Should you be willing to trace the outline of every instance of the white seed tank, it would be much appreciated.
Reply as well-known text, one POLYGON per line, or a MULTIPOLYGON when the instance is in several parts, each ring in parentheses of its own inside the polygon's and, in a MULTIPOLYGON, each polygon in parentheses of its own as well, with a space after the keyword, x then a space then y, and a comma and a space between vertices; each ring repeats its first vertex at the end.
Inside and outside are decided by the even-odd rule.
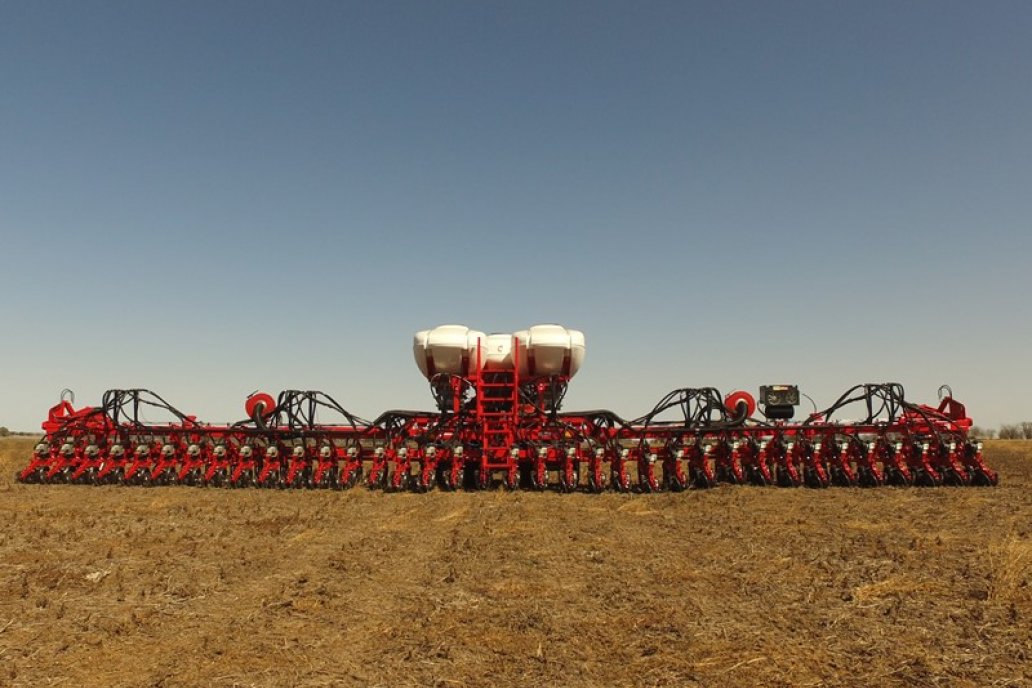
POLYGON ((504 333, 486 334, 461 325, 445 325, 416 333, 414 340, 414 356, 421 373, 428 378, 439 372, 471 377, 476 370, 479 350, 481 368, 491 371, 513 370, 514 358, 518 359, 520 377, 525 378, 562 375, 572 378, 579 370, 585 355, 585 338, 582 332, 554 324, 540 324, 512 334, 504 333))
POLYGON ((487 336, 486 344, 486 353, 487 357, 485 365, 485 370, 498 371, 505 371, 513 369, 513 345, 514 339, 512 334, 506 333, 494 333, 487 336))
POLYGON ((473 375, 477 368, 478 361, 483 365, 486 358, 486 344, 487 336, 483 332, 472 330, 464 325, 442 325, 433 329, 417 332, 414 337, 413 350, 417 365, 424 376, 429 378, 438 373, 444 373, 468 377, 473 375))
POLYGON ((579 369, 583 361, 585 353, 585 338, 583 332, 554 324, 540 324, 515 333, 514 338, 518 341, 520 353, 519 361, 521 377, 531 377, 564 375, 572 378, 579 369))

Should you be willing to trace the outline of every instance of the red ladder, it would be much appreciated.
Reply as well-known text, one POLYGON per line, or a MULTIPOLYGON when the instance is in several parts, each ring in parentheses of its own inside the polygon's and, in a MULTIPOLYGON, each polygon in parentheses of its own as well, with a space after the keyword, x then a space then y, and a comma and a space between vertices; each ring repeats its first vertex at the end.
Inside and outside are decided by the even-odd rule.
POLYGON ((517 421, 519 406, 519 386, 518 373, 519 361, 518 340, 513 338, 513 369, 504 371, 484 371, 480 369, 479 350, 478 346, 478 372, 476 400, 478 417, 480 421, 482 446, 485 459, 482 465, 489 470, 509 469, 514 460, 509 453, 515 441, 515 428, 517 421))

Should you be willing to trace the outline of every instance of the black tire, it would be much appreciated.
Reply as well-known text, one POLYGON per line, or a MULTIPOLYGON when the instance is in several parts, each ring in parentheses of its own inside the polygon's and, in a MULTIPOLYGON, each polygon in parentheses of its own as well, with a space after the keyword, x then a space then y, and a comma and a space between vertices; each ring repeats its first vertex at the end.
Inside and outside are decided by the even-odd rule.
POLYGON ((750 465, 746 467, 746 479, 748 483, 757 486, 769 486, 770 482, 758 467, 750 465))
POLYGON ((691 471, 691 483, 694 488, 699 489, 709 489, 715 486, 715 479, 711 479, 706 473, 706 472, 697 468, 693 468, 691 471))
POLYGON ((664 469, 664 479, 663 481, 665 489, 674 492, 683 492, 687 487, 687 482, 679 478, 675 471, 668 471, 664 469))

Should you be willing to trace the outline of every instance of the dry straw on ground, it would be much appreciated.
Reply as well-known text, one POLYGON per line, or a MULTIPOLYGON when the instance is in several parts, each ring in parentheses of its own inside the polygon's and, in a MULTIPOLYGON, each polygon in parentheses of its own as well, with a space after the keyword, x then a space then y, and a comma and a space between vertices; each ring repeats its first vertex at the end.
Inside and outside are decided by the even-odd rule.
POLYGON ((29 440, 0 442, 0 686, 516 686, 1032 686, 1032 443, 992 443, 988 458, 1003 476, 999 489, 832 489, 823 491, 722 487, 711 491, 647 496, 507 493, 391 495, 356 490, 344 493, 17 485, 10 477, 28 455, 29 440))

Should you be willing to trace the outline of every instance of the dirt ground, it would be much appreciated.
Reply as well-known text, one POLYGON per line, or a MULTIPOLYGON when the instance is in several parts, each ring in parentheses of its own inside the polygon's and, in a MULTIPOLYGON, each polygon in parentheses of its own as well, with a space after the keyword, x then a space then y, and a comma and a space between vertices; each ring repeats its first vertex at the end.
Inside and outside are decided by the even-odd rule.
POLYGON ((995 442, 988 447, 988 459, 1002 474, 999 488, 783 489, 723 486, 710 491, 652 495, 527 493, 385 494, 358 489, 342 493, 172 488, 22 486, 12 476, 28 457, 32 439, 0 440, 0 685, 9 686, 850 686, 1032 686, 1032 442, 995 442))

